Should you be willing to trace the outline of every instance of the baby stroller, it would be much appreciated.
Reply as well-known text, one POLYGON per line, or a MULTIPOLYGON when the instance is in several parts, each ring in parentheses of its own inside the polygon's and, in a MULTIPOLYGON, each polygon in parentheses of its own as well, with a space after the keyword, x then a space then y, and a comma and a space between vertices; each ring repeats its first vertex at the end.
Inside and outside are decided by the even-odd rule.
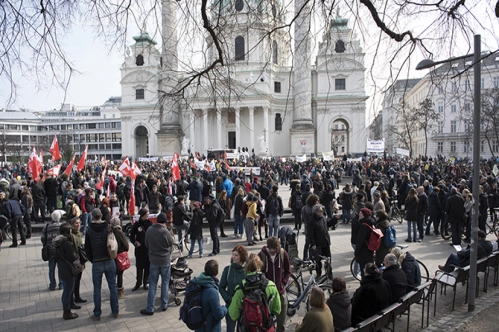
POLYGON ((193 270, 188 267, 188 263, 185 257, 178 257, 172 262, 171 267, 171 274, 169 282, 169 290, 171 294, 175 297, 175 305, 181 305, 182 302, 178 296, 180 292, 185 291, 186 285, 190 281, 193 270))
POLYGON ((291 264, 294 265, 294 257, 299 257, 298 246, 298 233, 294 231, 288 226, 283 226, 279 231, 278 235, 280 240, 281 247, 288 253, 289 259, 291 264))

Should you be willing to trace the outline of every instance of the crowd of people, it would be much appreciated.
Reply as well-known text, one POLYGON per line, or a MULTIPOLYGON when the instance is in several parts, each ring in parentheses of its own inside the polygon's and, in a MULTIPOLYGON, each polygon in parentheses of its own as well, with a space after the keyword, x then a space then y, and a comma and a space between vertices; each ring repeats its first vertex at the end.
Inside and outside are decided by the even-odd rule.
MULTIPOLYGON (((217 297, 207 296, 203 303, 203 312, 208 318, 204 330, 221 330, 221 320, 226 319, 227 331, 234 331, 243 311, 241 304, 249 291, 261 289, 269 301, 269 315, 275 317, 276 331, 284 331, 287 308, 286 286, 291 272, 290 256, 280 245, 278 237, 281 218, 287 205, 293 213, 295 230, 304 234, 303 259, 315 260, 317 274, 322 275, 322 257, 331 257, 331 242, 329 230, 339 223, 350 224, 352 245, 358 270, 362 276, 361 286, 350 299, 343 278, 331 278, 333 292, 327 299, 320 288, 313 289, 310 295, 311 310, 297 327, 298 331, 329 330, 333 327, 341 329, 355 324, 384 308, 421 283, 419 268, 409 252, 402 253, 391 244, 382 241, 375 251, 367 245, 373 229, 380 229, 386 238, 391 225, 389 216, 394 204, 403 211, 407 224, 407 242, 422 242, 426 236, 439 235, 441 223, 447 219, 452 228, 452 245, 460 245, 462 241, 461 231, 465 234, 464 243, 469 242, 473 204, 479 204, 480 236, 484 240, 485 223, 489 212, 495 218, 495 208, 499 206, 499 193, 493 160, 483 161, 481 165, 479 202, 474 202, 471 192, 472 176, 470 163, 452 161, 439 157, 418 159, 412 161, 369 158, 353 161, 347 160, 325 161, 317 159, 304 162, 256 159, 230 166, 223 160, 216 160, 216 170, 199 170, 188 160, 179 161, 180 178, 175 179, 169 164, 163 161, 138 163, 142 173, 133 181, 108 165, 108 173, 102 176, 103 168, 98 164, 87 165, 84 171, 59 176, 46 172, 33 180, 21 165, 4 166, 0 173, 0 213, 10 227, 13 248, 25 244, 32 234, 31 223, 50 221, 42 230, 41 241, 47 254, 50 290, 62 289, 63 319, 73 319, 79 316, 73 311, 87 301, 81 297, 80 284, 86 260, 92 264, 92 273, 94 309, 92 319, 99 320, 102 314, 101 303, 102 274, 106 276, 110 297, 111 313, 115 318, 119 316, 119 299, 124 299, 123 271, 108 249, 108 238, 112 232, 117 243, 117 253, 129 252, 129 243, 134 247, 136 282, 131 291, 148 290, 147 307, 140 312, 145 315, 153 315, 158 280, 161 275, 161 310, 167 310, 172 248, 175 242, 179 244, 190 242, 189 258, 193 257, 195 244, 199 249, 199 256, 204 257, 203 222, 208 224, 212 247, 204 272, 195 278, 206 293, 219 292, 226 304, 221 305, 217 297), (224 268, 220 280, 218 262, 214 259, 220 252, 220 237, 232 236, 243 241, 233 249, 230 264, 224 268), (129 210, 139 215, 128 235, 123 232, 124 219, 134 219, 129 210), (290 186, 291 194, 289 202, 283 202, 278 189, 285 184, 290 186), (253 247, 265 239, 266 243, 257 255, 249 256, 246 247, 253 247), (234 226, 230 231, 224 223, 226 219, 234 219, 234 226), (346 175, 352 179, 339 190, 346 175), (151 223, 150 214, 156 215, 156 223, 151 223), (55 277, 56 266, 59 274, 59 284, 55 277), (104 177, 104 186, 97 185, 104 177), (22 239, 18 244, 17 231, 22 239)), ((449 271, 467 255, 463 252, 449 258, 442 270, 449 271)), ((491 251, 487 243, 482 244, 484 255, 491 251)))

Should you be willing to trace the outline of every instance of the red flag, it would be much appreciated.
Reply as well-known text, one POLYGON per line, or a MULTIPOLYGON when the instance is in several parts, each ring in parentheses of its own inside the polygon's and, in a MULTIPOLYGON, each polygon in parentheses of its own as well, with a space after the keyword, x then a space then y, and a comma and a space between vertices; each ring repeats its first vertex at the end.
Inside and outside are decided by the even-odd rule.
POLYGON ((132 162, 130 174, 133 180, 134 179, 139 175, 141 174, 141 170, 140 169, 136 164, 135 162, 132 162))
POLYGON ((88 144, 87 144, 84 152, 80 159, 78 164, 77 167, 77 171, 79 171, 84 170, 87 157, 88 151, 88 144))
POLYGON ((35 182, 38 182, 39 179, 40 169, 41 164, 38 156, 36 152, 36 148, 34 147, 33 146, 32 152, 29 159, 28 166, 28 172, 32 174, 32 177, 35 182))
POLYGON ((128 207, 128 214, 132 216, 135 214, 135 193, 134 195, 135 187, 135 178, 132 178, 131 185, 131 189, 129 202, 128 207))
POLYGON ((180 175, 180 170, 178 164, 177 158, 177 154, 175 151, 173 158, 172 164, 171 164, 173 180, 175 181, 180 180, 181 176, 180 175))
POLYGON ((228 152, 224 151, 224 159, 227 160, 227 153, 228 152))
POLYGON ((101 178, 99 183, 95 185, 96 189, 103 191, 102 190, 104 186, 105 180, 106 166, 104 166, 104 169, 101 175, 101 178))
POLYGON ((73 157, 69 164, 65 170, 63 174, 67 174, 69 177, 72 170, 74 165, 75 159, 76 154, 74 153, 73 157))
POLYGON ((228 163, 226 159, 225 161, 225 165, 228 171, 229 169, 229 171, 233 169, 228 165, 228 163))
POLYGON ((57 160, 61 159, 61 156, 59 148, 58 141, 56 135, 54 135, 54 138, 51 146, 49 150, 52 156, 52 161, 54 162, 57 160))
POLYGON ((196 165, 194 164, 196 163, 190 162, 191 168, 197 169, 196 165))
POLYGON ((56 176, 59 176, 60 171, 62 166, 62 164, 58 164, 60 165, 55 166, 47 171, 47 174, 52 174, 56 176))
POLYGON ((107 166, 107 162, 105 157, 104 155, 101 159, 101 163, 105 168, 107 166))
POLYGON ((131 171, 131 170, 128 157, 127 155, 121 162, 118 168, 118 172, 119 170, 123 175, 125 177, 129 176, 131 171))

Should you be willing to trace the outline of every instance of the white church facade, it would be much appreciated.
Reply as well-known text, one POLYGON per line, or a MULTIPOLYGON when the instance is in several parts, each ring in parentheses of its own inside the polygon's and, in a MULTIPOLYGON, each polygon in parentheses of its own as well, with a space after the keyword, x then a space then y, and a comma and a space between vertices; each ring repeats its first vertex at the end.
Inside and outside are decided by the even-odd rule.
MULTIPOLYGON (((254 2, 236 1, 235 6, 228 6, 218 14, 226 17, 224 40, 230 62, 225 70, 218 68, 211 76, 218 76, 219 87, 203 77, 186 88, 181 98, 169 103, 162 99, 159 91, 165 91, 165 69, 178 73, 177 61, 172 64, 165 59, 176 58, 175 41, 168 40, 169 46, 162 45, 162 51, 158 50, 155 41, 146 33, 137 36, 121 68, 122 103, 120 107, 122 126, 122 154, 135 157, 162 156, 181 151, 181 145, 202 154, 211 149, 232 148, 247 148, 257 155, 290 156, 335 151, 339 155, 365 152, 366 95, 364 85, 364 54, 359 41, 345 19, 339 17, 331 21, 328 31, 324 35, 312 63, 309 34, 310 19, 297 20, 292 44, 288 31, 278 30, 269 34, 273 27, 285 21, 285 15, 269 3, 268 8, 250 8, 254 2), (261 25, 257 27, 250 20, 250 11, 259 13, 261 25)), ((189 76, 181 71, 175 79, 181 81, 189 76)), ((216 51, 211 44, 206 53, 211 56, 216 51)))

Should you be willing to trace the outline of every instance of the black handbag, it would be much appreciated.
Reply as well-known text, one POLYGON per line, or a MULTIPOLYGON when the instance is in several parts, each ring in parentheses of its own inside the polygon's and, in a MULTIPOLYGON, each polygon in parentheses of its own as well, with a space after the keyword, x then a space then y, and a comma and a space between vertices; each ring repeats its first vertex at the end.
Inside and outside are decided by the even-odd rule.
POLYGON ((79 254, 80 263, 83 265, 84 264, 87 262, 88 262, 88 257, 85 251, 85 249, 84 245, 80 245, 78 248, 79 254))
POLYGON ((41 254, 43 262, 44 261, 48 261, 49 259, 48 247, 47 246, 43 246, 41 250, 41 254))

